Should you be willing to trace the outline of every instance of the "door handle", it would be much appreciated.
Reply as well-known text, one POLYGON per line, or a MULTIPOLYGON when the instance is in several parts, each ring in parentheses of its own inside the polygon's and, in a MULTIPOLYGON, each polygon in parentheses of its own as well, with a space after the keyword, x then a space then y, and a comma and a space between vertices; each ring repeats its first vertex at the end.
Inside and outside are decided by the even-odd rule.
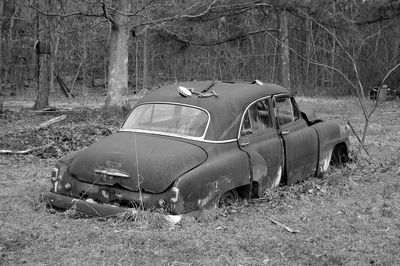
POLYGON ((281 134, 284 136, 290 133, 290 131, 288 130, 284 130, 286 131, 281 131, 281 134))
POLYGON ((240 146, 243 147, 249 145, 249 142, 240 142, 240 146))

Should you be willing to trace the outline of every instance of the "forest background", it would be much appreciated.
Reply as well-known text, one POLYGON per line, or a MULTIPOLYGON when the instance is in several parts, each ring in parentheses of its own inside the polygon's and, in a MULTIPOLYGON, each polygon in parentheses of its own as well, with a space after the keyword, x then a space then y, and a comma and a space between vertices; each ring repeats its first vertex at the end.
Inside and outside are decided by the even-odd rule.
MULTIPOLYGON (((400 25, 400 2, 377 0, 323 0, 319 1, 299 0, 256 0, 241 1, 237 0, 181 0, 141 0, 137 1, 121 0, 80 0, 76 1, 58 0, 18 0, 14 1, 0 0, 0 92, 4 97, 11 95, 36 97, 34 108, 39 109, 49 106, 50 92, 57 93, 63 82, 70 91, 68 96, 77 95, 85 97, 91 94, 106 95, 105 105, 126 105, 128 95, 177 81, 200 80, 248 81, 258 79, 264 82, 278 83, 301 95, 336 96, 355 95, 381 83, 387 72, 399 63, 400 25)), ((395 71, 384 81, 389 87, 399 88, 400 71, 395 71)))

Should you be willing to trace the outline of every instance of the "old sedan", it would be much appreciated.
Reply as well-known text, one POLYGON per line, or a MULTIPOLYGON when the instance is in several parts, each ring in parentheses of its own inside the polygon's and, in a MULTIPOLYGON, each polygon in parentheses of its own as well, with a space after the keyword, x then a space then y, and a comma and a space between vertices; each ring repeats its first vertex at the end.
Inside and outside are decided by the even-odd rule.
POLYGON ((347 159, 349 147, 349 128, 343 121, 320 121, 312 114, 300 111, 298 105, 287 89, 275 84, 263 84, 258 81, 250 83, 204 82, 181 83, 165 86, 151 92, 137 103, 117 133, 110 135, 88 147, 60 159, 52 172, 52 190, 44 196, 46 200, 53 207, 64 209, 74 207, 79 211, 101 216, 115 215, 131 208, 162 208, 171 214, 182 214, 216 206, 245 197, 257 197, 267 189, 282 184, 292 184, 311 176, 320 176, 326 171, 331 163, 341 163, 347 159))

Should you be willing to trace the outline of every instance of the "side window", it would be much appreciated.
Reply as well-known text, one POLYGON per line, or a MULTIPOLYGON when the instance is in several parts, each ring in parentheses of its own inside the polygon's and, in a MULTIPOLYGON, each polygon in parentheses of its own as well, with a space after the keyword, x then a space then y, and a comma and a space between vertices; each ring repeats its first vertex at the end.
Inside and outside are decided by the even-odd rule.
POLYGON ((267 100, 265 99, 257 102, 250 106, 247 111, 244 117, 242 127, 242 134, 257 133, 264 131, 267 129, 272 127, 272 122, 269 109, 267 100))
POLYGON ((299 119, 300 117, 300 111, 299 107, 298 107, 296 102, 293 97, 291 97, 291 101, 293 108, 293 113, 294 119, 295 121, 299 119))
POLYGON ((279 124, 279 125, 283 125, 298 120, 300 116, 297 106, 292 98, 288 97, 277 97, 275 100, 275 105, 276 113, 279 124))
POLYGON ((241 130, 241 134, 244 135, 246 135, 252 133, 251 125, 250 122, 249 113, 247 110, 244 116, 243 122, 241 130))

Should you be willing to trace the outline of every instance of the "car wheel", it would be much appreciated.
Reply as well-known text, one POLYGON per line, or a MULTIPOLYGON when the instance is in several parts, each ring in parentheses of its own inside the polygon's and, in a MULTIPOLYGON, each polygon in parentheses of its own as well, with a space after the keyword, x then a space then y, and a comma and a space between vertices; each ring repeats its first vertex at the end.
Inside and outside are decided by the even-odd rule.
POLYGON ((238 200, 238 193, 236 189, 235 189, 228 191, 223 194, 220 199, 219 203, 219 207, 228 206, 232 205, 234 202, 238 200))
POLYGON ((333 151, 332 152, 330 163, 331 166, 335 166, 335 167, 339 166, 342 162, 341 153, 341 151, 339 147, 335 147, 333 151))

